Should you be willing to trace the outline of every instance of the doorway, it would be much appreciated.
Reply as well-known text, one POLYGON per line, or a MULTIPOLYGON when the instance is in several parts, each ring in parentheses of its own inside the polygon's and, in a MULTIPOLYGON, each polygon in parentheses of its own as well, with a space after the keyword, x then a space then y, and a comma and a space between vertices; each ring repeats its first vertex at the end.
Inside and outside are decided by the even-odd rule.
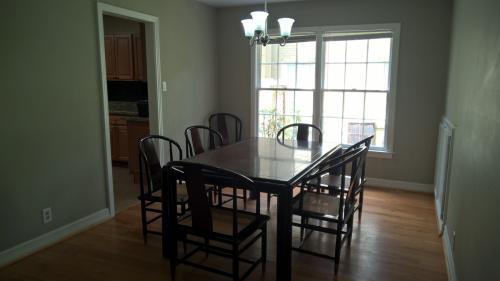
POLYGON ((159 21, 157 17, 98 2, 98 29, 100 52, 103 114, 106 169, 107 203, 110 213, 114 216, 115 212, 125 209, 136 203, 139 192, 139 164, 137 142, 140 138, 150 134, 163 134, 161 98, 161 86, 159 34, 159 21))

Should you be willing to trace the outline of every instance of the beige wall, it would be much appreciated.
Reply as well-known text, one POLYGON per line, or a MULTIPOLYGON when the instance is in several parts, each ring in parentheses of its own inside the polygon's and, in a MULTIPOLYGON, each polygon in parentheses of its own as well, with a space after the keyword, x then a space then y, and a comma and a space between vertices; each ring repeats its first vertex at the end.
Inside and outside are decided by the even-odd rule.
POLYGON ((499 262, 500 246, 500 225, 498 221, 500 193, 500 185, 498 180, 500 153, 500 22, 499 14, 500 6, 499 0, 456 0, 455 5, 449 85, 446 107, 446 114, 456 127, 454 139, 447 214, 447 225, 449 238, 454 247, 453 254, 458 280, 500 280, 499 262), (457 232, 454 243, 452 232, 457 232))
MULTIPOLYGON (((6 249, 105 208, 105 179, 104 142, 97 27, 97 6, 95 0, 61 0, 31 1, 21 0, 17 1, 3 1, 0 8, 0 29, 2 36, 1 44, 0 123, 1 132, 0 145, 2 153, 0 160, 0 252, 6 249), (49 206, 53 208, 53 223, 42 225, 41 209, 49 206)), ((165 133, 183 144, 183 129, 188 125, 202 123, 217 106, 216 79, 215 9, 191 0, 106 0, 111 4, 160 17, 161 65, 162 79, 167 81, 169 87, 162 105, 165 116, 165 133)))
MULTIPOLYGON (((296 26, 303 27, 389 23, 401 23, 400 51, 396 107, 394 148, 395 152, 393 159, 369 159, 368 176, 372 177, 430 184, 433 183, 436 142, 439 122, 444 110, 448 61, 452 0, 376 0, 352 0, 348 1, 336 0, 275 4, 270 5, 270 23, 274 23, 276 18, 287 16, 296 18, 296 26)), ((248 17, 249 13, 255 9, 262 9, 261 6, 226 8, 217 10, 217 23, 218 37, 224 39, 218 41, 219 67, 219 109, 240 115, 243 120, 244 133, 248 136, 250 129, 250 51, 247 40, 243 37, 240 20, 248 17)))

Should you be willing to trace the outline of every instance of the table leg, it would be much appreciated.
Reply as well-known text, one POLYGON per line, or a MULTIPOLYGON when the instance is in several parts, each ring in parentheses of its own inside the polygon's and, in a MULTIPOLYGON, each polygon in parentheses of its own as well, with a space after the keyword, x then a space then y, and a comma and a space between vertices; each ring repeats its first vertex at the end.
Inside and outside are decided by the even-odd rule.
POLYGON ((287 187, 278 192, 277 216, 277 237, 279 237, 276 244, 277 246, 276 259, 276 280, 291 280, 291 268, 292 234, 292 187, 287 187))

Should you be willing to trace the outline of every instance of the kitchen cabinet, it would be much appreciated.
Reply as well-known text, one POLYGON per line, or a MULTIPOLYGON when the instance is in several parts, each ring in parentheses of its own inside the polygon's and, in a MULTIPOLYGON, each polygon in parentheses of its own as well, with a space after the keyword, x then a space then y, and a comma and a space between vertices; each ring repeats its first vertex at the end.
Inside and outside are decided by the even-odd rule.
POLYGON ((131 80, 146 81, 146 71, 145 48, 143 36, 141 34, 123 33, 118 34, 109 34, 105 35, 105 49, 106 69, 107 79, 112 81, 131 80))
POLYGON ((127 121, 123 118, 119 116, 110 115, 110 135, 111 147, 112 161, 123 162, 129 162, 129 151, 128 138, 127 121))
POLYGON ((139 34, 134 34, 133 36, 134 48, 134 79, 137 80, 146 82, 147 80, 146 71, 146 66, 145 45, 145 41, 143 37, 139 34))
POLYGON ((133 174, 135 183, 139 182, 139 171, 140 173, 139 164, 139 155, 138 144, 139 140, 149 135, 149 120, 145 118, 141 119, 133 120, 135 119, 128 120, 127 124, 129 152, 129 170, 131 174, 133 174))

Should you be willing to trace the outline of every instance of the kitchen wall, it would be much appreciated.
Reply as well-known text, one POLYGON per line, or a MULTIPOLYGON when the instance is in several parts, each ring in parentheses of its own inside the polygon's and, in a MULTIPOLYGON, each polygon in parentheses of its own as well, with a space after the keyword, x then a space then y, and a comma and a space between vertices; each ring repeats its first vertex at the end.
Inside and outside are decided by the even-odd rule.
MULTIPOLYGON (((0 252, 28 240, 106 208, 106 199, 103 120, 97 26, 97 10, 96 0, 58 0, 36 1, 19 0, 2 2, 0 10, 0 29, 2 36, 1 52, 0 85, 0 126, 2 134, 0 145, 2 153, 0 160, 0 252), (50 206, 53 211, 53 222, 42 225, 41 209, 50 206)), ((168 82, 168 90, 162 103, 166 135, 183 143, 183 129, 189 125, 202 123, 217 106, 216 56, 215 9, 191 0, 108 0, 104 2, 160 17, 161 65, 162 79, 168 82)))
POLYGON ((446 115, 456 127, 453 148, 447 214, 447 234, 453 248, 453 256, 458 280, 500 280, 500 273, 498 269, 500 248, 500 225, 498 221, 498 204, 500 197, 500 186, 498 180, 500 153, 500 22, 499 14, 500 4, 499 0, 455 0, 453 33, 448 92, 446 106, 446 115), (453 232, 457 233, 453 242, 453 232))
MULTIPOLYGON (((388 23, 401 23, 400 55, 398 72, 394 148, 395 153, 392 159, 368 159, 368 176, 371 177, 429 184, 433 184, 436 143, 439 122, 444 110, 446 88, 452 4, 452 0, 376 0, 328 0, 272 4, 268 6, 271 17, 269 23, 275 23, 278 17, 291 17, 296 19, 296 27, 307 27, 388 23)), ((251 10, 262 9, 262 5, 232 8, 217 9, 217 22, 218 38, 225 38, 218 41, 219 67, 219 109, 239 115, 243 121, 244 135, 248 136, 250 131, 250 51, 247 40, 243 37, 240 19, 248 18, 251 10)))

